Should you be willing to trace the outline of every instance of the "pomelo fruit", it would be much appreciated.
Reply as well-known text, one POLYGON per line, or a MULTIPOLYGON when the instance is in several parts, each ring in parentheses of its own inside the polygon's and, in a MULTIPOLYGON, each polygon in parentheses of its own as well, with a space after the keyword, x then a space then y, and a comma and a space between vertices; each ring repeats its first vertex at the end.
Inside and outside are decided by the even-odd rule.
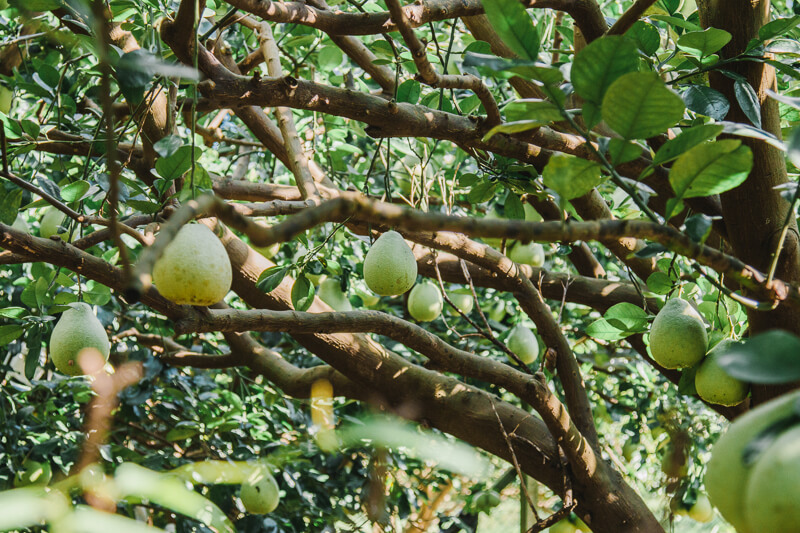
POLYGON ((416 320, 420 322, 427 322, 432 321, 439 317, 443 308, 443 300, 438 287, 428 281, 415 285, 408 296, 408 310, 410 315, 416 320))
POLYGON ((353 283, 353 287, 356 294, 360 297, 363 302, 365 306, 370 307, 376 305, 380 301, 380 297, 373 292, 367 287, 366 283, 362 280, 358 280, 353 283))
POLYGON ((241 487, 240 497, 244 506, 248 513, 255 514, 265 514, 274 511, 278 506, 280 499, 279 488, 275 479, 266 467, 256 470, 241 487))
POLYGON ((551 533, 577 533, 577 528, 567 519, 562 519, 547 530, 551 533))
POLYGON ((339 279, 327 278, 319 285, 319 297, 327 304, 336 311, 351 311, 353 310, 352 306, 345 293, 341 289, 341 283, 339 279))
POLYGON ((705 325, 701 316, 687 301, 679 298, 673 298, 667 302, 657 315, 652 324, 650 331, 650 348, 653 359, 662 366, 669 369, 684 368, 692 367, 701 361, 706 354, 708 341, 705 325))
POLYGON ((524 264, 537 267, 541 267, 545 261, 545 252, 543 247, 541 244, 532 242, 533 243, 523 244, 519 242, 515 242, 508 253, 508 257, 513 261, 520 264, 524 264))
POLYGON ((252 248, 258 252, 263 256, 268 259, 273 258, 279 251, 282 243, 278 242, 279 243, 274 243, 268 246, 263 247, 259 247, 251 245, 252 248))
POLYGON ((744 515, 751 532, 794 533, 800 530, 800 455, 800 426, 796 426, 781 434, 757 459, 751 470, 745 489, 744 502, 744 515))
POLYGON ((713 508, 708 498, 704 493, 699 493, 696 501, 688 511, 688 515, 694 520, 702 523, 706 523, 712 520, 714 515, 713 508))
POLYGON ((153 280, 156 287, 163 296, 174 303, 201 306, 207 306, 221 301, 230 289, 232 281, 232 268, 225 247, 213 231, 203 224, 190 224, 183 226, 156 262, 153 269, 153 280))
POLYGON ((49 343, 50 356, 57 370, 62 373, 71 376, 83 375, 83 371, 78 363, 78 353, 85 348, 96 348, 107 361, 110 353, 110 343, 104 327, 94 314, 88 304, 80 302, 70 304, 70 309, 64 311, 53 330, 49 343))
POLYGON ((795 391, 758 406, 736 419, 711 449, 711 458, 708 462, 704 481, 706 491, 711 502, 719 511, 722 516, 736 528, 739 533, 761 533, 767 528, 751 529, 745 518, 745 492, 752 469, 744 463, 743 452, 750 442, 772 424, 791 415, 800 396, 800 391, 795 391))
POLYGON ((528 328, 522 325, 517 325, 513 327, 506 341, 507 347, 520 358, 521 361, 526 364, 531 364, 537 359, 539 351, 538 341, 536 335, 528 328))
MULTIPOLYGON (((455 307, 465 314, 469 314, 472 310, 474 306, 474 300, 473 295, 465 292, 448 292, 448 296, 455 307)), ((449 309, 450 314, 457 314, 455 310, 449 309)))
POLYGON ((20 215, 18 215, 12 225, 12 228, 26 233, 30 233, 30 229, 25 219, 20 215))
POLYGON ((46 238, 56 235, 66 242, 68 240, 69 232, 66 227, 66 214, 53 207, 48 207, 44 209, 44 214, 41 219, 39 233, 41 237, 46 238))
POLYGON ((363 265, 364 279, 368 287, 378 295, 391 296, 403 294, 414 285, 417 274, 417 264, 413 252, 400 234, 394 231, 386 231, 372 245, 365 258, 363 265))
POLYGON ((710 350, 698 369, 695 376, 695 387, 700 398, 710 403, 728 406, 738 405, 746 398, 749 391, 749 385, 729 375, 718 363, 719 356, 735 343, 732 339, 724 339, 710 350))

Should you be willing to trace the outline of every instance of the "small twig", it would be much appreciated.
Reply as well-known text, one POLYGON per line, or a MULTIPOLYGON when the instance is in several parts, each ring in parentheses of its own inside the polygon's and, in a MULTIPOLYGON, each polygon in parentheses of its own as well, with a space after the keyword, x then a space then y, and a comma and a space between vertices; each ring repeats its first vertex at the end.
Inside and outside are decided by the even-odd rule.
POLYGON ((469 74, 465 75, 440 75, 428 61, 426 47, 415 34, 408 18, 398 0, 387 0, 387 6, 392 19, 410 50, 419 72, 417 79, 434 88, 461 89, 471 90, 477 95, 486 110, 488 125, 493 126, 501 123, 502 121, 497 103, 488 88, 480 78, 469 74))
POLYGON ((621 35, 627 32, 633 25, 636 21, 638 21, 648 8, 652 6, 658 0, 637 0, 628 10, 624 12, 611 28, 606 33, 606 35, 621 35))

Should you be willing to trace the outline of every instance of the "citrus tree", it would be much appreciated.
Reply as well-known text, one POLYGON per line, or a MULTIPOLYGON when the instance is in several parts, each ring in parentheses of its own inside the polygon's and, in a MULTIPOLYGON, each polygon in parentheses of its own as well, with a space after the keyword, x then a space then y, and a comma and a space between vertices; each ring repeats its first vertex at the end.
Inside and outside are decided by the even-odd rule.
POLYGON ((796 383, 800 378, 800 240, 795 219, 799 190, 790 177, 800 162, 797 53, 800 17, 793 1, 741 0, 469 0, 293 2, 262 0, 7 0, 0 11, 0 303, 2 422, 0 429, 0 529, 108 530, 319 531, 378 529, 397 531, 472 531, 493 509, 515 500, 522 531, 651 532, 736 527, 738 531, 788 531, 796 525, 796 383), (742 415, 712 455, 711 449, 730 421, 742 415))

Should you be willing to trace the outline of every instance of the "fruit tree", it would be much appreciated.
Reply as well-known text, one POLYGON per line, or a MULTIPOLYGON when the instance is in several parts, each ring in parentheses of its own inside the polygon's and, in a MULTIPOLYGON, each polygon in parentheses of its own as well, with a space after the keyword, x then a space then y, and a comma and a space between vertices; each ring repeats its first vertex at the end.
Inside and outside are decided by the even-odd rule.
POLYGON ((797 444, 800 335, 800 235, 797 228, 800 101, 800 4, 790 0, 339 0, 0 0, 0 530, 345 531, 592 531, 604 533, 679 531, 798 531, 797 444))

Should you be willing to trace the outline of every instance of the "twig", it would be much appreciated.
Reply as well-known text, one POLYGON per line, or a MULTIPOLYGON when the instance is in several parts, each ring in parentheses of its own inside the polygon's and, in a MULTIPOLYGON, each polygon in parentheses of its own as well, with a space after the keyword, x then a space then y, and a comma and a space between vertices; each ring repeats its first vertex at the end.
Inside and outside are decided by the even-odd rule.
POLYGON ((633 25, 636 21, 638 21, 648 8, 652 6, 658 0, 637 0, 627 11, 626 10, 606 33, 608 35, 621 35, 627 32, 633 25))
POLYGON ((497 103, 488 88, 481 79, 471 74, 463 75, 440 75, 433 67, 427 58, 426 46, 417 38, 405 13, 398 0, 387 0, 387 7, 394 23, 411 51, 412 56, 419 72, 417 79, 434 88, 461 89, 471 90, 478 96, 487 113, 487 122, 489 126, 494 126, 502 122, 497 103))

